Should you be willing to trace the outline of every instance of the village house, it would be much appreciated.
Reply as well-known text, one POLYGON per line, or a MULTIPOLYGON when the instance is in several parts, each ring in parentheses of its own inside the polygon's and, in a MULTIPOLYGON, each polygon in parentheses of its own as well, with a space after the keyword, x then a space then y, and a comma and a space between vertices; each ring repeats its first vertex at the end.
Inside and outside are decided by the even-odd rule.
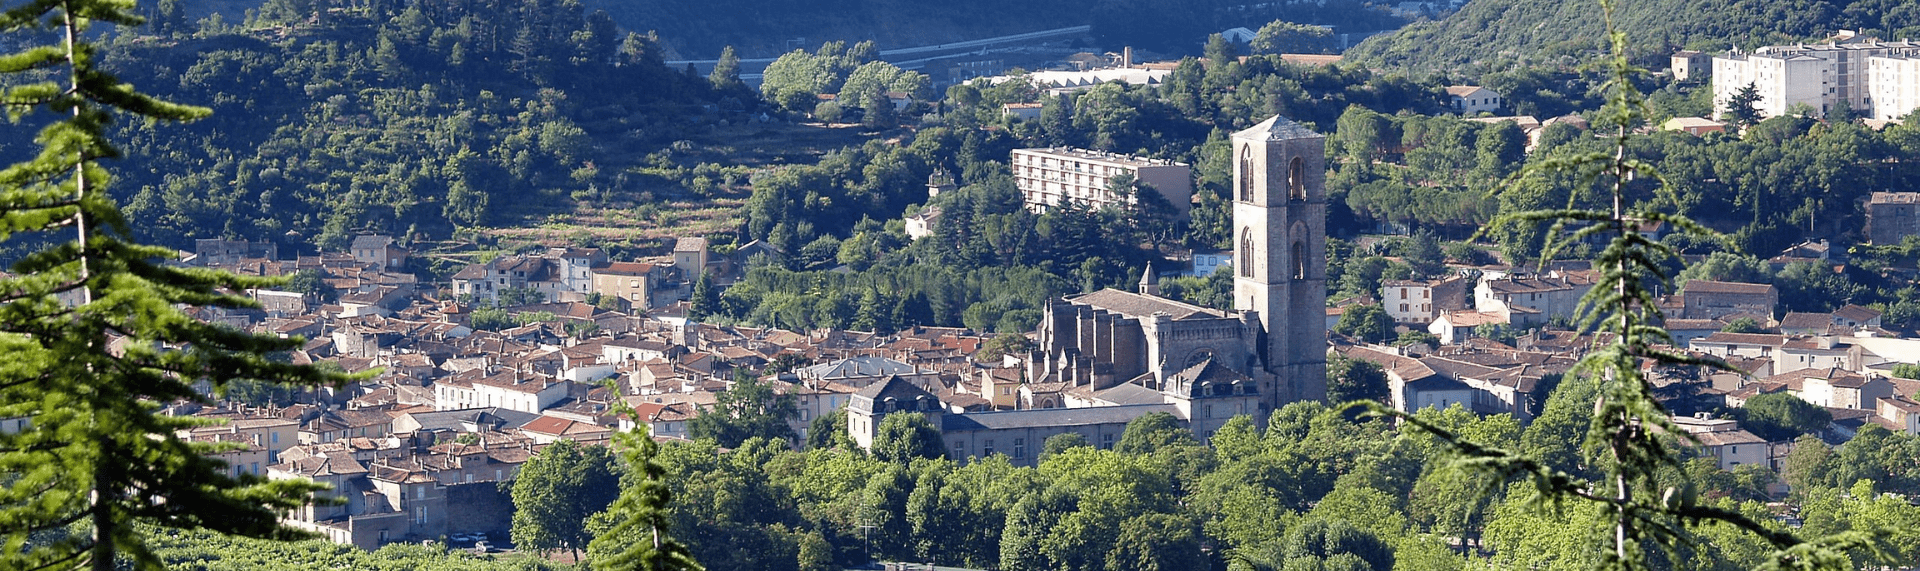
POLYGON ((1423 326, 1432 322, 1442 313, 1465 310, 1467 302, 1467 278, 1463 276, 1451 276, 1446 278, 1431 280, 1390 280, 1383 283, 1381 293, 1382 303, 1387 312, 1396 322, 1423 326))
POLYGON ((1476 307, 1480 312, 1502 316, 1513 328, 1529 328, 1539 326, 1556 319, 1571 319, 1581 299, 1592 286, 1594 279, 1592 272, 1556 272, 1543 276, 1501 276, 1482 279, 1475 287, 1476 307))
POLYGON ((1743 316, 1752 316, 1764 321, 1771 320, 1778 302, 1778 291, 1770 284, 1754 284, 1696 279, 1685 282, 1681 287, 1681 295, 1684 301, 1683 318, 1696 319, 1716 319, 1743 316))
POLYGON ((1699 417, 1672 417, 1671 421, 1699 440, 1705 455, 1716 459, 1720 470, 1731 470, 1738 466, 1747 464, 1768 465, 1769 453, 1767 441, 1739 427, 1738 422, 1725 419, 1712 419, 1703 415, 1699 417))
POLYGON ((1469 116, 1485 112, 1496 112, 1503 106, 1502 96, 1493 90, 1477 86, 1450 86, 1445 88, 1450 106, 1454 112, 1469 116))
POLYGON ((407 249, 397 246, 392 237, 381 235, 362 235, 355 237, 350 246, 350 252, 356 262, 371 266, 378 271, 394 270, 405 267, 411 252, 407 249))

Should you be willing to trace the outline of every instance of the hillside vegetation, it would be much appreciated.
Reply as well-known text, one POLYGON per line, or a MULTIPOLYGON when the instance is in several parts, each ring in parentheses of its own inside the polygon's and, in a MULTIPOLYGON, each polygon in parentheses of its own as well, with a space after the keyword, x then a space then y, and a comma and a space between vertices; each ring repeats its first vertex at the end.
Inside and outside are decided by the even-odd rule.
MULTIPOLYGON (((1414 23, 1393 33, 1373 37, 1349 51, 1347 57, 1370 65, 1403 70, 1470 74, 1503 70, 1514 64, 1570 66, 1601 46, 1603 26, 1600 8, 1591 0, 1474 0, 1443 21, 1414 23)), ((1910 37, 1920 30, 1920 5, 1896 0, 1633 0, 1620 2, 1618 19, 1642 61, 1664 58, 1670 51, 1681 48, 1720 49, 1735 45, 1747 47, 1827 36, 1840 28, 1855 30, 1885 38, 1910 37)))

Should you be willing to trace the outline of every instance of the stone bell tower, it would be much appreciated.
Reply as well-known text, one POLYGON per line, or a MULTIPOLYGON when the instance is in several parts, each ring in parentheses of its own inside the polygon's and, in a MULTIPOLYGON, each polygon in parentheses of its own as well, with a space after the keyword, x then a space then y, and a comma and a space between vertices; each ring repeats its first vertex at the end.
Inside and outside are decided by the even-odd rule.
POLYGON ((1273 385, 1263 392, 1268 405, 1275 407, 1299 400, 1324 400, 1326 396, 1325 263, 1326 214, 1325 173, 1325 137, 1287 119, 1276 116, 1231 137, 1236 168, 1233 209, 1235 255, 1234 303, 1237 310, 1255 312, 1263 328, 1259 349, 1265 371, 1274 375, 1273 385))

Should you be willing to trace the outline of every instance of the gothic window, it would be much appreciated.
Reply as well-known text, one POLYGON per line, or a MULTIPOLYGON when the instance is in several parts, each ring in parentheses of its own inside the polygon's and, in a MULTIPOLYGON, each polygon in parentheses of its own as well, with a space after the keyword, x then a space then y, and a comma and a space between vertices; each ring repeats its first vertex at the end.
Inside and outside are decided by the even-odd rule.
POLYGON ((1288 175, 1289 197, 1293 200, 1306 200, 1304 161, 1299 157, 1295 157, 1289 162, 1288 175))
POLYGON ((1238 263, 1240 276, 1245 277, 1253 277, 1254 253, 1254 246, 1250 228, 1245 228, 1243 231, 1238 252, 1240 259, 1238 263))
POLYGON ((1304 247, 1301 242, 1297 241, 1292 244, 1291 256, 1292 278, 1297 280, 1306 278, 1304 247))
POLYGON ((1206 348, 1202 348, 1191 353, 1182 368, 1189 368, 1199 364, 1212 357, 1213 353, 1211 349, 1206 348))
POLYGON ((1245 146, 1242 150, 1239 162, 1240 169, 1239 186, 1239 199, 1244 202, 1254 202, 1254 179, 1253 158, 1251 152, 1251 146, 1245 146))

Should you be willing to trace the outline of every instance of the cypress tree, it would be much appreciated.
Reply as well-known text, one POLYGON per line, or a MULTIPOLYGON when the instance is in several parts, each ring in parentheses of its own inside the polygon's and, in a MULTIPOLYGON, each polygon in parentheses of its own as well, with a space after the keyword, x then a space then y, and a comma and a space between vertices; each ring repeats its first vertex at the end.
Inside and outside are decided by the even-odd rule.
POLYGON ((1592 476, 1569 473, 1549 462, 1461 440, 1450 432, 1410 416, 1375 407, 1376 413, 1392 415, 1433 434, 1459 455, 1458 465, 1496 477, 1527 482, 1538 509, 1560 514, 1567 503, 1597 504, 1612 528, 1603 547, 1602 569, 1629 570, 1658 568, 1657 562, 1700 543, 1690 531, 1708 523, 1724 523, 1758 536, 1775 550, 1768 569, 1851 569, 1845 550, 1868 545, 1874 540, 1870 532, 1853 531, 1809 541, 1702 499, 1694 482, 1663 486, 1662 472, 1681 471, 1680 455, 1670 440, 1677 437, 1697 446, 1698 440, 1677 426, 1655 396, 1645 371, 1663 366, 1731 369, 1725 364, 1675 352, 1652 286, 1671 283, 1661 263, 1677 255, 1672 248, 1638 232, 1652 221, 1704 238, 1720 237, 1686 217, 1628 200, 1630 186, 1650 183, 1658 193, 1669 193, 1652 165, 1631 155, 1629 139, 1648 118, 1648 105, 1630 81, 1640 72, 1626 57, 1626 35, 1613 25, 1615 0, 1599 0, 1606 19, 1611 51, 1603 63, 1610 76, 1600 123, 1614 127, 1613 149, 1549 161, 1520 172, 1505 185, 1555 173, 1584 173, 1580 182, 1607 199, 1605 207, 1530 211, 1501 215, 1484 231, 1549 224, 1542 260, 1592 237, 1608 241, 1593 261, 1600 278, 1581 301, 1576 318, 1581 328, 1601 339, 1567 374, 1569 379, 1598 386, 1582 448, 1592 476))
POLYGON ((634 419, 637 425, 634 430, 616 433, 613 440, 627 468, 620 495, 600 518, 614 522, 590 542, 588 551, 595 555, 590 567, 595 571, 699 571, 703 569, 685 546, 668 535, 669 509, 672 492, 666 480, 666 469, 655 459, 661 447, 650 436, 649 425, 621 400, 615 399, 616 412, 634 419))
POLYGON ((208 422, 155 414, 163 404, 209 400, 193 386, 203 381, 220 390, 236 379, 308 384, 345 381, 348 377, 271 361, 268 352, 295 348, 300 341, 255 335, 193 319, 183 306, 246 307, 253 303, 230 292, 275 285, 278 281, 161 264, 175 252, 133 242, 130 227, 106 191, 110 176, 98 162, 120 155, 103 134, 117 112, 139 120, 184 121, 206 116, 210 110, 165 102, 143 95, 99 68, 87 24, 139 25, 133 2, 118 0, 48 0, 17 5, 0 15, 0 29, 25 47, 0 57, 0 72, 8 75, 0 102, 15 119, 45 118, 36 157, 0 170, 0 239, 24 253, 0 288, 0 418, 25 418, 30 426, 17 433, 0 435, 0 569, 158 568, 162 565, 145 546, 140 523, 258 537, 286 538, 302 535, 280 525, 278 514, 305 504, 321 486, 305 480, 266 481, 255 476, 229 477, 226 464, 205 455, 224 448, 182 440, 175 433, 208 422))

